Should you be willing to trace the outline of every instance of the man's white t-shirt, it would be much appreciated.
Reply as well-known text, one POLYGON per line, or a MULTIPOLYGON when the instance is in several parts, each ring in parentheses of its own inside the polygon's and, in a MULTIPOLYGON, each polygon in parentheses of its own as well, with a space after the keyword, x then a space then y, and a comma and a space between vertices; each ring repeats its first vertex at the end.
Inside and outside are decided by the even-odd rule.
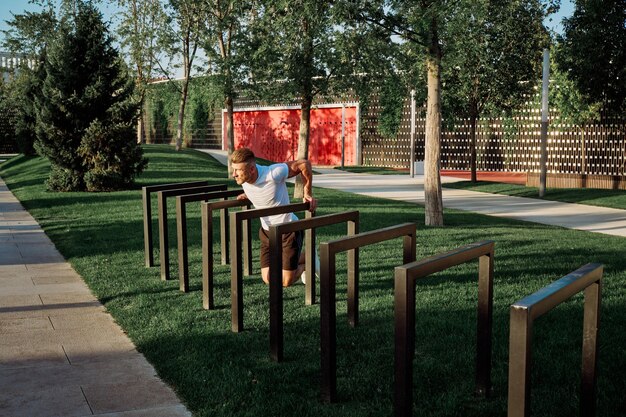
MULTIPOLYGON (((244 192, 255 208, 264 208, 280 206, 290 204, 290 200, 286 184, 286 180, 288 176, 288 166, 284 163, 281 163, 268 166, 261 166, 257 164, 258 178, 254 184, 244 183, 242 185, 244 192)), ((281 214, 263 217, 261 219, 263 229, 268 230, 271 225, 298 220, 294 213, 281 214)))

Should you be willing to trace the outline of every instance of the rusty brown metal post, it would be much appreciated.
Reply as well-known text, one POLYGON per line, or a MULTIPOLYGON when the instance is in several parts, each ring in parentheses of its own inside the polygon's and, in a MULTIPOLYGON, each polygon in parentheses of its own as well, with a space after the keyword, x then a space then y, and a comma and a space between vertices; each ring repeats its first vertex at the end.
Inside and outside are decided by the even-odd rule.
MULTIPOLYGON (((208 201, 214 199, 233 197, 242 193, 238 190, 232 190, 230 191, 220 191, 192 194, 188 194, 176 196, 176 209, 177 231, 178 255, 180 290, 188 293, 189 289, 188 247, 187 232, 186 204, 194 202, 208 201)), ((225 238, 222 235, 222 240, 225 238)), ((222 230, 224 225, 222 223, 222 230)))
POLYGON ((170 280, 169 245, 167 207, 167 198, 191 194, 204 193, 214 191, 225 191, 227 186, 223 184, 218 185, 202 186, 193 187, 162 190, 157 192, 158 206, 158 219, 160 235, 159 234, 160 252, 161 274, 161 280, 170 280))
POLYGON ((315 264, 313 260, 315 255, 315 232, 317 228, 345 222, 348 222, 348 232, 358 229, 359 211, 353 211, 345 212, 315 217, 307 210, 305 219, 271 226, 269 231, 270 241, 270 357, 276 361, 282 361, 283 357, 284 343, 282 287, 282 236, 287 233, 303 231, 312 232, 308 237, 306 251, 307 276, 306 285, 313 287, 312 291, 305 289, 305 304, 308 305, 310 291, 314 294, 315 282, 315 264), (282 288, 277 289, 278 285, 282 288))
POLYGON ((475 395, 485 397, 491 395, 491 368, 492 344, 493 292, 494 266, 494 252, 493 250, 487 255, 479 256, 478 302, 477 321, 476 368, 475 395))
POLYGON ((582 370, 580 404, 580 416, 595 417, 596 409, 597 333, 599 326, 599 315, 601 295, 601 283, 603 272, 603 265, 595 263, 590 263, 563 277, 549 285, 511 305, 510 314, 509 378, 508 399, 508 417, 530 417, 530 375, 531 365, 532 327, 535 320, 581 291, 585 292, 583 327, 582 370))
POLYGON ((415 300, 414 281, 410 279, 407 268, 395 268, 394 275, 394 323, 395 331, 394 340, 395 344, 394 379, 395 388, 394 395, 395 417, 407 417, 413 415, 412 407, 413 367, 415 336, 415 300))
MULTIPOLYGON (((202 210, 202 277, 203 309, 214 309, 213 280, 213 269, 214 265, 213 250, 213 210, 220 210, 220 219, 228 218, 228 208, 235 207, 249 207, 250 203, 248 200, 224 200, 215 202, 205 202, 201 204, 202 210)), ((229 236, 221 236, 222 245, 229 243, 229 236)), ((243 250, 249 252, 250 249, 248 245, 243 250)), ((222 231, 230 229, 228 228, 222 228, 222 231)), ((224 252, 223 246, 221 251, 224 252)))
POLYGON ((245 262, 250 273, 252 270, 252 258, 249 250, 242 258, 241 246, 244 239, 248 247, 251 247, 251 235, 250 228, 252 219, 260 218, 266 216, 308 210, 310 204, 309 203, 297 203, 274 207, 249 210, 243 210, 239 212, 230 214, 230 231, 231 235, 230 244, 231 272, 231 327, 233 332, 239 332, 243 331, 243 275, 246 272, 243 263, 245 262), (242 224, 246 222, 245 228, 242 224), (248 230, 245 234, 243 230, 248 230))
POLYGON ((145 267, 154 267, 153 244, 152 218, 151 193, 171 189, 187 188, 197 186, 208 185, 208 181, 192 181, 194 182, 179 183, 163 184, 151 186, 146 186, 142 187, 143 218, 144 234, 145 267))
POLYGON ((396 417, 412 416, 412 384, 413 356, 415 340, 415 282, 419 279, 469 261, 479 258, 478 322, 476 364, 476 392, 485 396, 491 391, 491 345, 492 303, 494 243, 489 240, 468 245, 414 262, 407 263, 395 269, 394 293, 395 351, 394 413, 396 417))
MULTIPOLYGON (((320 340, 321 348, 321 393, 323 401, 335 402, 337 397, 336 390, 336 273, 335 258, 337 253, 355 250, 354 261, 349 260, 349 269, 353 269, 352 283, 353 288, 352 292, 348 292, 348 320, 351 325, 356 325, 358 321, 358 278, 358 255, 356 249, 369 245, 397 238, 408 236, 409 240, 403 238, 403 260, 406 259, 405 255, 415 253, 415 249, 408 248, 406 244, 416 246, 416 226, 413 222, 398 225, 379 229, 349 236, 329 242, 320 243, 320 260, 321 266, 320 281, 320 298, 321 320, 320 340), (331 265, 324 265, 329 261, 331 265)), ((353 225, 351 230, 358 231, 358 225, 353 225)))
POLYGON ((334 324, 336 321, 336 282, 334 278, 336 274, 336 268, 335 255, 330 249, 328 243, 321 243, 319 251, 320 253, 320 335, 321 357, 321 396, 323 401, 328 402, 335 402, 337 398, 336 389, 336 327, 334 324))
POLYGON ((178 249, 179 279, 179 290, 183 292, 188 292, 189 290, 188 264, 187 229, 186 205, 179 195, 176 200, 177 237, 178 249))
POLYGON ((153 238, 152 229, 152 218, 151 211, 152 213, 150 193, 147 189, 147 187, 142 187, 143 216, 144 240, 145 266, 150 267, 154 266, 154 262, 152 242, 153 238))

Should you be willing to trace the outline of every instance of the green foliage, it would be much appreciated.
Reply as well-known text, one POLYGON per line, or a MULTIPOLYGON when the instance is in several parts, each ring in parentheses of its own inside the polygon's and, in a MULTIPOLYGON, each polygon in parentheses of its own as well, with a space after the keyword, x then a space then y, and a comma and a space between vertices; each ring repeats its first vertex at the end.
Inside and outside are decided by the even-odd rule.
POLYGON ((623 0, 577 0, 573 16, 564 20, 564 36, 559 38, 560 53, 558 57, 558 66, 576 85, 582 96, 589 104, 603 102, 617 112, 626 106, 626 8, 623 0))
POLYGON ((548 34, 542 23, 545 11, 540 0, 528 0, 512 2, 500 0, 481 0, 468 2, 459 2, 453 13, 446 21, 445 34, 447 42, 442 61, 443 73, 445 108, 446 114, 458 117, 476 118, 484 113, 501 114, 503 110, 509 112, 523 104, 535 85, 535 80, 539 79, 542 49, 549 44, 548 34))
MULTIPOLYGON (((184 121, 185 134, 188 139, 190 134, 193 130, 207 128, 208 122, 221 107, 223 98, 223 91, 218 79, 214 77, 204 76, 206 77, 196 77, 190 80, 186 111, 184 121)), ((159 131, 173 136, 176 132, 176 122, 178 114, 178 108, 180 101, 180 93, 178 89, 173 83, 178 83, 178 81, 163 83, 147 85, 145 108, 148 122, 148 134, 153 137, 159 131)))
POLYGON ((388 77, 380 90, 379 101, 381 108, 378 124, 378 131, 383 135, 391 138, 397 135, 402 119, 402 114, 407 95, 407 89, 403 84, 403 80, 396 75, 388 77))
POLYGON ((66 191, 80 191, 86 188, 91 191, 102 191, 127 187, 131 184, 134 177, 144 169, 146 163, 135 140, 134 127, 137 111, 137 104, 133 97, 134 86, 117 52, 112 45, 112 40, 99 12, 91 3, 77 2, 75 15, 65 15, 53 40, 48 48, 43 70, 44 74, 41 92, 35 99, 37 138, 35 146, 39 153, 49 158, 53 166, 52 173, 48 185, 51 190, 66 191))

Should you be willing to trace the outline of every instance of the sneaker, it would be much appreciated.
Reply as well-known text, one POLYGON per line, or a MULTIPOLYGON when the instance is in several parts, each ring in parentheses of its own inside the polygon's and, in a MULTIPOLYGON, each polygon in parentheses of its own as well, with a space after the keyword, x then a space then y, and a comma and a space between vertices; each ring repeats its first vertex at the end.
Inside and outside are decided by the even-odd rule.
MULTIPOLYGON (((317 252, 314 253, 315 271, 315 275, 318 279, 319 278, 320 264, 319 258, 317 254, 317 252)), ((306 284, 306 271, 303 271, 300 277, 300 281, 302 284, 306 284)))

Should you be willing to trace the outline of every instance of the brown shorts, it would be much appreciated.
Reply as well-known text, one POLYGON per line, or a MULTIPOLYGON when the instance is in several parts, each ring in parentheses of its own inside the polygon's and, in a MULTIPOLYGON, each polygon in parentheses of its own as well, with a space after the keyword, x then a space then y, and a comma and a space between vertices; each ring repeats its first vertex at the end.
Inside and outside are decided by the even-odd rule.
MULTIPOLYGON (((303 244, 303 234, 302 230, 301 231, 283 234, 282 239, 282 269, 292 271, 297 269, 300 255, 303 244)), ((260 256, 261 268, 269 267, 270 262, 269 251, 269 233, 261 227, 259 230, 259 236, 261 243, 260 256)))

